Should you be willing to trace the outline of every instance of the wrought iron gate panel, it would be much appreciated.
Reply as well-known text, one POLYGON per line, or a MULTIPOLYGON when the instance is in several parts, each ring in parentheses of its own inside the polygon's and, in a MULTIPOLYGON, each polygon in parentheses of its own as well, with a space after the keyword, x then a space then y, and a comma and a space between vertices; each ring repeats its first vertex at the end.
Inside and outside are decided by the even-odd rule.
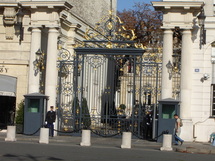
MULTIPOLYGON (((129 116, 124 114, 119 114, 119 104, 120 106, 119 98, 117 98, 116 93, 120 88, 120 77, 122 77, 123 72, 128 68, 125 64, 132 60, 132 58, 129 58, 111 55, 88 55, 86 56, 82 55, 83 59, 82 63, 81 77, 78 87, 80 85, 82 90, 78 98, 86 100, 87 104, 87 107, 83 106, 83 102, 80 102, 80 106, 83 109, 88 109, 88 113, 82 118, 81 128, 89 128, 85 124, 84 120, 87 119, 91 121, 90 128, 93 132, 100 135, 105 136, 111 136, 115 135, 119 133, 123 130, 129 129, 130 124, 129 119, 124 119, 129 116), (86 115, 89 117, 91 118, 87 118, 86 115)), ((133 77, 127 79, 128 83, 133 81, 133 77)), ((131 88, 134 92, 133 86, 131 88)), ((82 117, 83 113, 79 116, 82 117)))
POLYGON ((59 60, 58 101, 59 111, 58 109, 59 127, 60 130, 69 132, 76 131, 83 129, 90 129, 96 134, 104 136, 113 136, 121 133, 124 131, 130 131, 138 137, 145 138, 149 130, 147 117, 150 112, 156 113, 157 105, 157 101, 160 95, 161 66, 160 61, 161 55, 158 49, 152 50, 158 53, 150 53, 145 54, 145 49, 141 43, 134 41, 137 38, 133 30, 127 30, 120 19, 110 10, 109 15, 105 16, 99 23, 95 24, 94 28, 88 28, 85 33, 85 40, 74 48, 75 53, 75 57, 70 57, 66 49, 64 54, 60 54, 61 59, 59 60))
POLYGON ((75 81, 74 82, 75 76, 74 78, 75 68, 75 58, 71 56, 70 52, 69 51, 65 49, 61 49, 59 53, 58 70, 58 78, 57 97, 57 103, 58 111, 57 109, 58 121, 58 129, 61 131, 65 132, 69 131, 73 131, 76 123, 75 120, 74 115, 74 111, 73 107, 75 95, 74 85, 75 81))
POLYGON ((96 134, 104 136, 114 136, 124 131, 130 131, 135 135, 141 138, 145 138, 146 136, 147 123, 146 118, 147 113, 156 110, 158 100, 160 93, 161 64, 153 62, 149 63, 144 61, 142 56, 107 55, 103 54, 99 55, 87 55, 81 54, 71 60, 63 61, 59 61, 58 100, 58 104, 59 108, 58 112, 59 124, 59 130, 66 132, 73 132, 85 128, 90 129, 96 134))

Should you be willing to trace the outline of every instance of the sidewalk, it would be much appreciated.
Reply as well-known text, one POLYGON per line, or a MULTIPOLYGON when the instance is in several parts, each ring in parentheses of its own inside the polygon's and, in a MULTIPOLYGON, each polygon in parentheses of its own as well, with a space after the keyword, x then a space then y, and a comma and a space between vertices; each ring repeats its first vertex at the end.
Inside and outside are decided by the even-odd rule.
MULTIPOLYGON (((190 153, 207 154, 215 154, 215 146, 213 146, 209 143, 186 142, 185 142, 182 146, 177 146, 173 145, 173 150, 176 152, 190 153)), ((104 137, 92 136, 91 139, 91 145, 92 147, 113 148, 120 148, 120 147, 122 143, 122 138, 120 137, 110 137, 106 138, 104 137)), ((49 144, 57 144, 69 146, 80 146, 81 138, 80 136, 56 136, 54 137, 50 137, 49 142, 49 144)), ((160 150, 160 147, 162 147, 162 143, 147 141, 148 140, 132 139, 132 149, 156 150, 160 150)), ((16 134, 17 143, 18 142, 25 142, 38 143, 39 141, 39 136, 29 136, 21 134, 16 134)), ((7 133, 5 132, 0 132, 0 141, 4 141, 6 137, 7 133)))

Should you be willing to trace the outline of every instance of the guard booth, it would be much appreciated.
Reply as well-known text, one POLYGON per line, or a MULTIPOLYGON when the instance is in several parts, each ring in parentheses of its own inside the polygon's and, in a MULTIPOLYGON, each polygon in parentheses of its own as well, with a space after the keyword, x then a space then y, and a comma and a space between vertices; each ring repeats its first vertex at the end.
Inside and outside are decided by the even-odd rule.
POLYGON ((25 99, 24 116, 24 134, 29 134, 29 135, 33 134, 34 135, 39 135, 39 130, 44 124, 45 120, 45 116, 47 109, 47 104, 48 96, 38 93, 34 93, 30 94, 24 95, 25 99))
MULTIPOLYGON (((170 134, 174 134, 175 123, 174 114, 178 114, 178 116, 180 112, 179 107, 179 101, 171 98, 166 98, 168 99, 159 100, 159 108, 158 127, 158 136, 160 135, 162 136, 158 137, 158 142, 162 142, 163 138, 163 135, 160 134, 165 133, 167 133, 166 132, 170 134)), ((174 140, 174 137, 173 138, 174 140)))

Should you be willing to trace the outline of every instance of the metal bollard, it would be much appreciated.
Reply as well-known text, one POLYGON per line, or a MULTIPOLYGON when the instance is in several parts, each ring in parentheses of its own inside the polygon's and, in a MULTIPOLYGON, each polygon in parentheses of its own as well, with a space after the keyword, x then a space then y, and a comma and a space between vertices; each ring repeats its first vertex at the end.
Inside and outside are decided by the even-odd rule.
POLYGON ((121 148, 125 148, 130 149, 131 147, 131 132, 123 132, 122 141, 122 143, 121 148))
POLYGON ((82 139, 80 145, 83 146, 91 146, 91 131, 89 130, 82 130, 82 139))
POLYGON ((162 147, 159 149, 162 151, 172 151, 173 150, 172 145, 172 135, 170 134, 164 134, 163 136, 163 140, 162 147))
POLYGON ((43 143, 48 144, 49 142, 49 128, 41 128, 40 131, 40 136, 39 143, 43 143))
POLYGON ((16 126, 7 126, 7 138, 6 136, 5 141, 16 141, 16 126))

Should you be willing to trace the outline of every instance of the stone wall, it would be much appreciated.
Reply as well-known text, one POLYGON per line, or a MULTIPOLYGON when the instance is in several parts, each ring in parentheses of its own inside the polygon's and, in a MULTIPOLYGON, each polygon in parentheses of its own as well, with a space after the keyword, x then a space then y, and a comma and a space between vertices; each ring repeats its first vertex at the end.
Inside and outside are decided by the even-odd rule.
MULTIPOLYGON (((84 19, 92 24, 94 24, 98 22, 101 18, 103 16, 107 15, 109 10, 110 10, 110 0, 77 0, 68 0, 68 1, 73 7, 71 11, 77 15, 84 19)), ((113 7, 116 11, 116 0, 113 0, 113 7)))

